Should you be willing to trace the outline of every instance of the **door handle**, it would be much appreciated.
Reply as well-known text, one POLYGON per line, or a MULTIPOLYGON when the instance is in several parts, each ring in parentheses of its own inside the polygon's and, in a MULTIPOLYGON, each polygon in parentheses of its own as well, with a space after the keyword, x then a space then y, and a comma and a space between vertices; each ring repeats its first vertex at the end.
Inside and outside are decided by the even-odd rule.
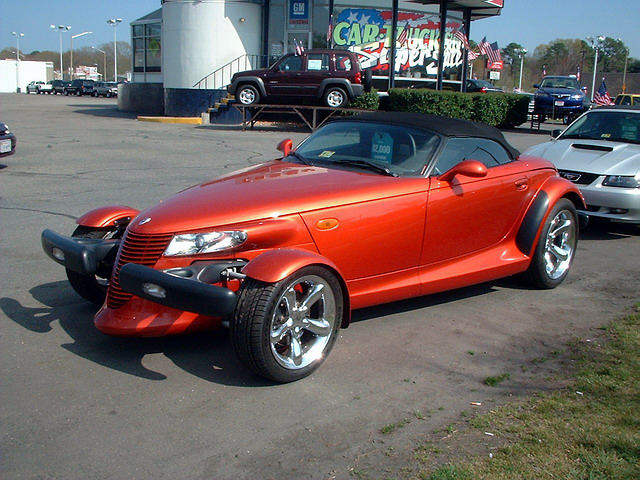
POLYGON ((528 179, 524 178, 526 179, 519 179, 515 181, 515 186, 517 190, 526 190, 528 187, 528 179))

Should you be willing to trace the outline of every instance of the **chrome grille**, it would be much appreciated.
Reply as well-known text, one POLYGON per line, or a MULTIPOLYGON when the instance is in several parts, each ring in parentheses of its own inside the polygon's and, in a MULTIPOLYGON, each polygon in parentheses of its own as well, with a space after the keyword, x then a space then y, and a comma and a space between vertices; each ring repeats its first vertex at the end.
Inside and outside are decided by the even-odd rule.
POLYGON ((146 266, 151 267, 155 264, 165 250, 173 235, 169 234, 165 235, 142 235, 127 231, 124 237, 119 251, 116 258, 116 266, 113 271, 111 279, 109 284, 107 296, 107 307, 114 309, 118 308, 128 301, 133 295, 121 289, 119 283, 119 273, 122 266, 128 263, 134 263, 146 266))

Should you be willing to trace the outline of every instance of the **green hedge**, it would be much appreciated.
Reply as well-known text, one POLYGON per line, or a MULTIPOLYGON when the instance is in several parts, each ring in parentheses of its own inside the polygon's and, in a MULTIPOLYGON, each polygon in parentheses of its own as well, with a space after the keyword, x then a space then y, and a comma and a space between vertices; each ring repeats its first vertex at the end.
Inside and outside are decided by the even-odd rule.
POLYGON ((362 95, 353 99, 348 106, 350 108, 360 108, 370 110, 378 110, 379 106, 379 96, 377 90, 373 89, 371 91, 363 93, 362 95))
POLYGON ((467 93, 444 91, 438 91, 427 89, 391 89, 389 92, 388 109, 394 111, 402 111, 426 113, 456 118, 461 118, 505 128, 517 126, 527 121, 529 97, 525 95, 509 94, 497 94, 467 93))

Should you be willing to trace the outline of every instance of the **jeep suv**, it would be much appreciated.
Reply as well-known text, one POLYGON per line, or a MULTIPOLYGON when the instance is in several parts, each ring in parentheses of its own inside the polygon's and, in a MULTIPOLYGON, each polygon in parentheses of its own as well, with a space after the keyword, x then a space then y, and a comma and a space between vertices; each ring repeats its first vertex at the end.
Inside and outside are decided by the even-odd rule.
POLYGON ((64 88, 64 95, 72 95, 74 94, 78 96, 87 95, 92 95, 95 84, 95 81, 91 80, 81 79, 74 79, 69 85, 64 88))
POLYGON ((342 107, 365 91, 365 83, 370 84, 370 71, 367 75, 361 68, 356 55, 352 52, 342 50, 320 49, 310 49, 299 55, 291 53, 282 57, 271 68, 240 72, 233 75, 231 82, 227 89, 241 105, 251 105, 275 98, 289 97, 296 104, 301 97, 323 103, 327 106, 335 108, 342 107))
POLYGON ((563 119, 563 123, 568 124, 574 119, 588 109, 588 102, 584 93, 575 76, 545 76, 540 84, 533 85, 537 90, 534 97, 534 114, 540 115, 543 122, 546 118, 563 119))

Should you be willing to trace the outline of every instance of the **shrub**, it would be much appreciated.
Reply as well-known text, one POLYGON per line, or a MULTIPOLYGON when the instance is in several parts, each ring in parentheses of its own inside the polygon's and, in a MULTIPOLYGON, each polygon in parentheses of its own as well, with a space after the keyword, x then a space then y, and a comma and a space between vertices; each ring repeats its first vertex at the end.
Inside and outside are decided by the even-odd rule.
POLYGON ((529 100, 527 96, 512 94, 495 94, 467 93, 444 91, 438 91, 427 89, 391 89, 389 92, 388 109, 394 111, 402 111, 426 113, 456 118, 466 119, 501 127, 513 127, 526 122, 529 100))

